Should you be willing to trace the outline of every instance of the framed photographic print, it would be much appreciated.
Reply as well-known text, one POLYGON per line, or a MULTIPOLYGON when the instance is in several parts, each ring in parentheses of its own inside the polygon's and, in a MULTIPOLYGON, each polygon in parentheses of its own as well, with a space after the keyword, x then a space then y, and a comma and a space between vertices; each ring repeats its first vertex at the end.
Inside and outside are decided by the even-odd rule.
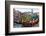
POLYGON ((36 2, 26 2, 14 1, 6 1, 5 4, 5 27, 6 31, 5 29, 6 35, 10 35, 21 34, 31 34, 40 33, 44 33, 45 31, 45 6, 44 8, 45 4, 44 3, 36 2))

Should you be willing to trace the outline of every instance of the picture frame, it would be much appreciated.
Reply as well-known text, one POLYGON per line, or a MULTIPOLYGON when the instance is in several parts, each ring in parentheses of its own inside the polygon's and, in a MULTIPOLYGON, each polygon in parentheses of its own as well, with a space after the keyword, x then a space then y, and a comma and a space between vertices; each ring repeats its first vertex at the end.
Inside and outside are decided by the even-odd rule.
MULTIPOLYGON (((6 35, 19 35, 19 34, 38 34, 38 33, 45 33, 45 3, 41 3, 41 2, 22 2, 22 1, 5 1, 5 33, 6 35), (26 12, 27 13, 28 10, 29 10, 29 12, 31 11, 32 12, 32 10, 30 10, 31 9, 33 8, 34 9, 34 8, 38 8, 39 9, 38 12, 39 12, 39 14, 41 14, 41 15, 39 15, 40 16, 39 18, 39 20, 38 20, 40 24, 39 24, 39 26, 36 26, 36 27, 31 25, 31 27, 28 26, 24 24, 22 28, 20 26, 18 27, 18 25, 17 25, 17 28, 15 24, 15 27, 14 27, 14 25, 13 25, 14 23, 13 22, 14 22, 14 20, 17 20, 15 19, 13 20, 13 15, 15 14, 13 13, 16 8, 16 10, 20 10, 18 12, 21 11, 21 14, 22 12, 26 12), (26 27, 26 28, 23 28, 23 27, 26 27), (39 29, 37 27, 39 27, 39 29), (26 10, 26 11, 23 10, 26 10), (11 15, 10 14, 11 13, 11 15), (12 19, 10 20, 10 19, 12 19), (43 23, 41 24, 41 23, 43 23), (13 24, 11 25, 11 24, 13 24), (15 28, 13 29, 13 28, 15 28), (40 10, 40 11, 39 10, 40 10), (41 14, 42 13, 42 14, 41 14), (42 17, 41 17, 42 16, 42 17), (20 27, 20 28, 19 28, 20 27), (33 28, 32 28, 33 27, 33 28), (35 28, 34 27, 35 27, 35 28), (33 31, 32 31, 33 30, 33 31), (35 31, 34 31, 35 30, 35 31)), ((35 9, 36 11, 37 9, 35 9)), ((28 24, 30 24, 28 23, 28 24)), ((29 13, 28 13, 29 14, 29 13)), ((17 17, 18 18, 18 17, 17 17)), ((23 19, 24 20, 24 19, 23 19)), ((16 23, 16 22, 15 22, 16 23)), ((33 22, 32 22, 33 23, 33 22)), ((21 23, 22 24, 22 23, 21 23)), ((27 23, 26 23, 27 24, 27 23)))

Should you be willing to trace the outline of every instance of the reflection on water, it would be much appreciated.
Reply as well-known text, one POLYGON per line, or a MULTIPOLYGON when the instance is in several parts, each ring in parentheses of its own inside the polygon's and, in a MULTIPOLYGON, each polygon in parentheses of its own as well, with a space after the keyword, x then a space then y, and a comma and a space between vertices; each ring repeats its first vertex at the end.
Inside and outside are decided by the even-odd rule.
POLYGON ((22 24, 20 24, 14 23, 14 27, 17 28, 23 27, 22 26, 22 24))
MULTIPOLYGON (((14 28, 22 28, 24 26, 21 24, 14 23, 14 28)), ((37 24, 32 27, 39 27, 39 24, 37 24)))

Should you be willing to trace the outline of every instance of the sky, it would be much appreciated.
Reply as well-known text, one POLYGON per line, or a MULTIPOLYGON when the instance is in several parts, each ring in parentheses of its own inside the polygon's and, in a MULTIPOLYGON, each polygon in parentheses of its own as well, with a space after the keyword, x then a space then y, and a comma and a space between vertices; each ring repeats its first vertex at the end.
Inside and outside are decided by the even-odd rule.
POLYGON ((16 9, 14 10, 18 10, 22 12, 22 13, 25 12, 32 12, 32 9, 33 9, 33 12, 38 12, 40 10, 37 8, 14 8, 16 9))

